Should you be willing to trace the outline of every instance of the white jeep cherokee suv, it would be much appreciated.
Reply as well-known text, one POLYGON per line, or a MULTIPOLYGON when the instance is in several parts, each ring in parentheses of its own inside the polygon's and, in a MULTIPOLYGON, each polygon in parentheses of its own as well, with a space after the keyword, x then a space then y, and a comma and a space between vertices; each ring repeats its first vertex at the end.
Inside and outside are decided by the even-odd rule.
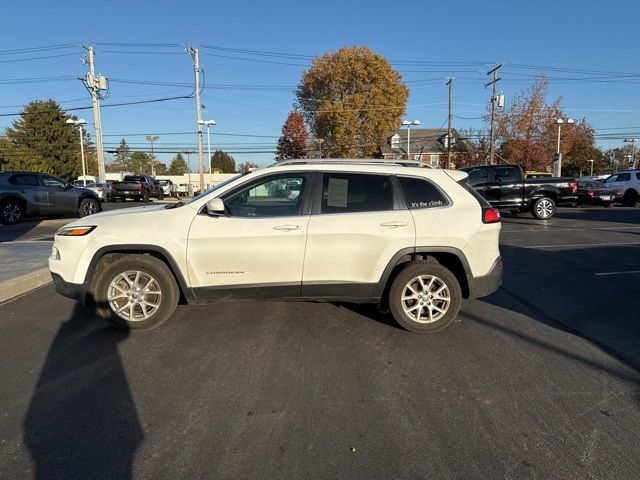
POLYGON ((389 309, 399 324, 413 332, 433 332, 443 329, 457 317, 462 299, 489 295, 501 285, 502 265, 499 249, 500 216, 466 183, 466 172, 421 168, 417 162, 394 162, 378 160, 320 160, 285 161, 229 180, 184 203, 110 211, 74 221, 57 232, 49 265, 57 292, 68 297, 95 304, 98 314, 120 328, 138 330, 154 328, 169 318, 180 301, 190 303, 246 298, 372 303, 389 309))

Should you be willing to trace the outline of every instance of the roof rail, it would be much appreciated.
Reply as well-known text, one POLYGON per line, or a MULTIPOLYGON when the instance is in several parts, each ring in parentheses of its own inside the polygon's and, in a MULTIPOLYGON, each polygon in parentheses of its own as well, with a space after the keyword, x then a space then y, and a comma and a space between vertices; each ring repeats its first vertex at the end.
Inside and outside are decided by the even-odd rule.
POLYGON ((417 160, 387 159, 340 159, 318 158, 311 159, 291 159, 278 161, 270 166, 272 167, 276 166, 291 165, 320 164, 344 164, 377 165, 395 165, 411 167, 433 168, 432 166, 417 160))

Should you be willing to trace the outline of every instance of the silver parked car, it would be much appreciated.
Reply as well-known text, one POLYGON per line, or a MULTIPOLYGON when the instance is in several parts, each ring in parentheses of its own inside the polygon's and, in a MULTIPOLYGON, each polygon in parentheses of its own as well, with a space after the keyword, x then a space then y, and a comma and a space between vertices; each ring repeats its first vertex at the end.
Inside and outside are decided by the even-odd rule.
POLYGON ((101 211, 100 199, 93 191, 83 188, 78 188, 59 178, 49 174, 30 172, 7 171, 9 172, 0 172, 0 219, 3 224, 15 224, 21 222, 26 215, 58 216, 69 213, 73 213, 85 216, 101 211))

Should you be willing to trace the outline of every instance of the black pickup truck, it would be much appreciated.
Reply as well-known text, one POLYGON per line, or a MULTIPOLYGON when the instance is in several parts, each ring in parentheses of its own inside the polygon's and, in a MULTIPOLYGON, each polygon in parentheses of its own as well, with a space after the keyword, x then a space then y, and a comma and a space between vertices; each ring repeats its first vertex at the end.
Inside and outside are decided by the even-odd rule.
POLYGON ((469 177, 468 183, 494 207, 503 210, 507 210, 514 214, 529 212, 537 219, 544 220, 551 218, 559 205, 574 205, 578 202, 577 191, 577 184, 574 178, 557 177, 524 179, 522 169, 516 165, 484 165, 463 167, 459 169, 468 173, 469 177))
POLYGON ((115 201, 124 200, 128 198, 132 198, 136 201, 141 201, 148 202, 150 197, 154 197, 162 200, 164 197, 163 189, 153 177, 146 175, 126 175, 121 182, 113 182, 111 196, 115 201))

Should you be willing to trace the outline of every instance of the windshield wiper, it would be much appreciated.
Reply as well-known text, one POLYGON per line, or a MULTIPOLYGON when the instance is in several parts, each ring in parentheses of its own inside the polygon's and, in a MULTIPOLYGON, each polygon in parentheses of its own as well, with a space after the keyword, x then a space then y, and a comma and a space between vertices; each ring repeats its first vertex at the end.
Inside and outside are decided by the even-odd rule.
POLYGON ((170 204, 165 207, 165 209, 171 209, 179 207, 184 205, 184 202, 182 201, 172 204, 170 204))

